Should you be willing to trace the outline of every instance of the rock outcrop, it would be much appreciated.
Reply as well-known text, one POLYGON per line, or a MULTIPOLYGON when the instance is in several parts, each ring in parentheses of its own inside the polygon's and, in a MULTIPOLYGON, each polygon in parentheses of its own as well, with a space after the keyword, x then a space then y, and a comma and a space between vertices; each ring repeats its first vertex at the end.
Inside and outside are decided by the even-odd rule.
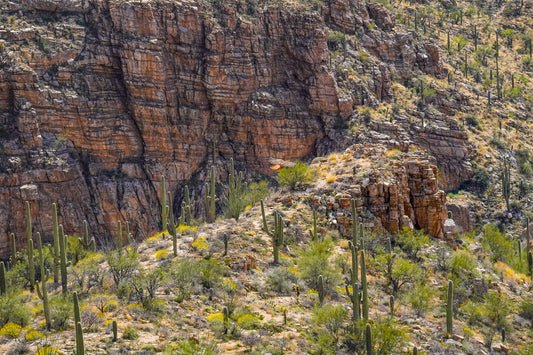
POLYGON ((314 193, 310 200, 315 206, 326 205, 328 210, 334 213, 335 218, 340 227, 342 234, 346 235, 350 233, 351 220, 351 198, 355 199, 358 212, 368 226, 382 227, 390 233, 395 233, 403 227, 423 229, 432 237, 444 238, 442 227, 444 222, 447 218, 446 195, 439 187, 436 175, 437 167, 421 157, 413 154, 403 154, 397 159, 389 159, 386 154, 387 150, 383 145, 354 145, 347 149, 343 159, 347 160, 349 165, 351 161, 357 161, 356 166, 357 175, 350 174, 348 169, 347 174, 338 176, 334 188, 343 192, 334 197, 327 197, 328 193, 320 189, 314 193))

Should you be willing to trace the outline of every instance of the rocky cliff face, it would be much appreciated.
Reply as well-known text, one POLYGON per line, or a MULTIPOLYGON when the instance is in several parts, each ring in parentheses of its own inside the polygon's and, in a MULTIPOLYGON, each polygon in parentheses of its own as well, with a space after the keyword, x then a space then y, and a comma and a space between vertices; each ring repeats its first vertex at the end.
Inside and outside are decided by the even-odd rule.
POLYGON ((172 194, 181 184, 217 161, 222 176, 222 163, 233 156, 240 166, 267 174, 269 158, 298 159, 342 145, 338 122, 348 120, 359 101, 357 96, 341 94, 337 80, 330 67, 327 38, 330 28, 361 34, 361 43, 384 61, 376 70, 375 85, 366 91, 377 100, 391 100, 390 71, 404 72, 416 67, 430 74, 438 74, 442 69, 438 52, 430 45, 412 45, 409 35, 393 34, 394 19, 383 6, 351 0, 331 0, 318 12, 306 8, 238 1, 222 2, 137 2, 100 0, 82 1, 26 1, 1 3, 5 14, 24 17, 25 27, 6 25, 0 32, 3 45, 0 63, 0 134, 3 140, 0 161, 0 254, 5 254, 8 233, 24 234, 23 200, 31 201, 36 227, 47 235, 51 230, 50 204, 57 201, 61 220, 68 234, 80 231, 82 219, 87 219, 93 233, 103 238, 111 233, 117 220, 130 220, 138 238, 146 237, 159 227, 158 177, 165 174, 172 194), (372 19, 381 29, 367 34, 365 28, 372 19))
MULTIPOLYGON (((351 234, 351 200, 355 199, 357 212, 368 227, 379 227, 393 234, 403 227, 424 229, 429 235, 440 238, 444 237, 442 226, 447 217, 446 202, 446 194, 438 188, 437 167, 426 160, 420 154, 404 153, 388 156, 389 152, 385 146, 376 144, 356 144, 347 149, 340 159, 343 163, 336 162, 334 165, 337 172, 336 182, 317 187, 306 199, 312 202, 314 209, 324 205, 330 216, 334 217, 342 235, 351 234), (343 191, 335 196, 331 196, 331 191, 343 191)), ((320 163, 328 165, 327 161, 320 163)), ((321 164, 317 167, 321 171, 321 164)))

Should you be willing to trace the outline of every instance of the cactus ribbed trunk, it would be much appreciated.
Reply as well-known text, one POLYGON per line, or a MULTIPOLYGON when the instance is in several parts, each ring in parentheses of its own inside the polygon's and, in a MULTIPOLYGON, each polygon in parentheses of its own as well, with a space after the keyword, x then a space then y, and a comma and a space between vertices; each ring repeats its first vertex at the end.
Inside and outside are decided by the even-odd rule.
POLYGON ((224 330, 224 334, 228 334, 227 333, 229 326, 229 312, 226 306, 225 308, 224 306, 223 310, 223 314, 224 330))
POLYGON ((76 332, 75 336, 76 344, 76 355, 83 355, 85 354, 83 338, 83 331, 81 325, 81 320, 79 304, 78 296, 77 292, 73 292, 73 301, 74 319, 76 327, 76 332))
POLYGON ((83 235, 81 239, 80 237, 80 241, 84 248, 88 251, 95 252, 96 250, 95 241, 94 237, 91 238, 89 237, 88 224, 86 220, 83 220, 83 225, 82 227, 83 231, 83 235))
POLYGON ((0 296, 4 295, 6 292, 7 291, 6 274, 4 262, 0 262, 0 296))
POLYGON ((83 355, 85 354, 83 338, 83 332, 82 327, 80 322, 77 322, 76 325, 76 355, 83 355))
POLYGON ((162 174, 161 179, 161 191, 160 195, 161 207, 162 227, 162 231, 166 231, 167 229, 168 212, 168 208, 166 198, 167 197, 166 190, 166 185, 165 178, 162 174))
POLYGON ((30 209, 30 205, 28 201, 26 201, 26 223, 27 245, 28 267, 28 273, 29 277, 30 287, 33 290, 35 283, 34 255, 33 251, 32 228, 31 214, 30 209))
POLYGON ((10 261, 12 266, 15 264, 16 260, 16 238, 14 233, 10 233, 10 237, 9 235, 10 240, 11 252, 11 256, 10 261))
POLYGON ((319 275, 318 282, 318 291, 319 301, 320 305, 322 305, 325 298, 325 292, 324 279, 322 275, 319 275))
POLYGON ((366 355, 371 355, 373 354, 372 339, 371 327, 370 324, 368 324, 366 325, 365 336, 366 355))
POLYGON ((263 229, 265 233, 270 234, 269 231, 266 218, 264 206, 264 202, 262 199, 260 202, 261 207, 262 221, 263 225, 263 229))
POLYGON ((368 320, 368 294, 366 272, 366 268, 365 255, 364 251, 365 250, 361 251, 361 274, 362 296, 362 315, 365 320, 368 320))
POLYGON ((43 302, 43 310, 45 318, 46 325, 46 329, 49 330, 51 329, 51 319, 49 303, 48 298, 48 293, 46 284, 48 278, 48 274, 45 270, 44 265, 44 259, 41 240, 40 233, 36 234, 37 241, 37 245, 39 257, 39 262, 41 277, 41 281, 40 286, 36 283, 36 289, 39 297, 43 302))
POLYGON ((59 283, 60 267, 60 257, 59 234, 59 230, 57 212, 57 207, 56 203, 52 203, 52 211, 53 233, 53 239, 54 243, 53 250, 53 259, 54 263, 53 270, 54 283, 57 284, 59 283))
POLYGON ((215 168, 213 165, 210 170, 210 185, 206 184, 206 222, 211 223, 215 221, 216 213, 216 206, 215 183, 215 168))
POLYGON ((274 215, 274 232, 272 233, 273 251, 274 264, 279 264, 279 251, 283 244, 284 238, 284 230, 283 232, 284 223, 282 218, 280 214, 276 213, 274 215))
POLYGON ((122 252, 123 245, 122 244, 122 236, 123 236, 122 232, 122 228, 121 221, 117 221, 117 248, 119 252, 120 255, 122 252))
POLYGON ((312 240, 318 240, 317 225, 317 220, 316 211, 317 210, 313 209, 313 213, 312 215, 313 219, 313 223, 312 230, 309 231, 311 239, 312 240))
POLYGON ((60 260, 61 282, 62 289, 62 293, 65 294, 67 293, 67 268, 66 245, 66 236, 64 235, 63 226, 59 224, 59 234, 60 260))
POLYGON ((176 223, 173 210, 173 199, 170 195, 170 193, 169 192, 168 199, 169 217, 168 230, 169 234, 172 236, 173 250, 173 254, 175 258, 177 255, 177 234, 176 223))
POLYGON ((453 291, 454 284, 453 286, 453 281, 450 280, 448 284, 447 300, 446 309, 446 321, 447 337, 451 337, 453 333, 453 291))
MULTIPOLYGON (((526 254, 528 254, 531 248, 530 245, 530 226, 529 228, 530 223, 529 216, 526 220, 527 225, 526 226, 526 254)), ((529 265, 530 269, 532 265, 529 265)))
POLYGON ((117 321, 115 320, 113 320, 112 325, 113 338, 112 341, 115 342, 117 341, 118 329, 117 321))

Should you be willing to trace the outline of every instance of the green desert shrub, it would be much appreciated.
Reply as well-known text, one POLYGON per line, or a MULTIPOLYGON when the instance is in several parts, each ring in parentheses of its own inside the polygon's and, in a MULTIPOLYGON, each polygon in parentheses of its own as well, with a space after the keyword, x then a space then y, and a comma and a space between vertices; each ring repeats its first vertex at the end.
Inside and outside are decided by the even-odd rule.
POLYGON ((154 302, 156 298, 156 292, 158 288, 162 286, 164 279, 166 275, 160 268, 155 268, 157 269, 151 271, 139 273, 133 277, 129 281, 137 301, 141 303, 145 309, 154 310, 153 308, 154 302))
POLYGON ((476 326, 482 323, 483 319, 483 304, 472 300, 468 300, 460 309, 460 312, 466 316, 467 321, 470 326, 476 326))
POLYGON ((401 325, 391 317, 384 318, 378 318, 372 325, 372 343, 375 354, 391 354, 405 346, 407 339, 407 333, 406 328, 401 325))
POLYGON ((513 244, 512 240, 508 238, 495 226, 491 225, 487 225, 484 230, 484 240, 488 245, 492 253, 491 257, 493 262, 502 261, 509 264, 513 262, 514 251, 513 244))
POLYGON ((138 254, 136 250, 132 248, 127 248, 122 251, 112 251, 106 255, 106 259, 108 263, 110 272, 112 276, 114 282, 117 288, 122 281, 126 281, 132 278, 138 269, 138 254))
POLYGON ((212 289, 216 287, 222 283, 224 277, 228 272, 227 268, 224 264, 219 261, 215 259, 211 259, 207 260, 202 260, 200 263, 200 271, 199 280, 201 285, 206 289, 212 289))
POLYGON ((197 282, 198 276, 201 272, 201 264, 194 260, 178 258, 174 260, 170 266, 169 273, 169 286, 175 289, 177 294, 176 301, 181 302, 189 298, 194 292, 198 290, 199 283, 197 282))
POLYGON ((488 172, 482 167, 474 164, 472 168, 473 175, 471 179, 468 184, 469 188, 478 194, 482 194, 488 189, 490 182, 490 178, 488 172))
POLYGON ((327 293, 331 293, 335 285, 339 284, 341 277, 339 272, 330 265, 329 259, 333 251, 333 243, 331 238, 327 237, 323 240, 312 241, 304 250, 299 252, 299 256, 297 260, 301 276, 314 290, 318 289, 319 280, 319 276, 322 275, 324 282, 324 288, 327 293))
POLYGON ((293 285, 298 282, 298 277, 289 269, 285 267, 276 267, 269 272, 266 282, 270 289, 278 293, 283 294, 289 294, 292 290, 293 285))
POLYGON ((512 328, 507 318, 510 313, 511 309, 511 300, 503 294, 496 291, 491 290, 488 294, 485 302, 484 313, 486 317, 486 323, 490 325, 499 330, 504 329, 509 333, 512 328))
POLYGON ((419 316, 423 316, 427 312, 432 309, 432 304, 431 300, 435 294, 434 290, 426 283, 422 282, 419 282, 411 289, 407 295, 406 299, 409 304, 415 313, 419 316))
POLYGON ((10 289, 7 293, 0 297, 0 326, 2 326, 6 323, 11 322, 23 326, 27 325, 33 315, 33 313, 25 301, 22 295, 18 291, 14 289, 10 289))
POLYGON ((282 169, 278 172, 277 179, 280 186, 285 187, 291 190, 295 190, 299 185, 308 183, 314 178, 316 171, 305 164, 298 161, 293 167, 286 167, 282 169))
POLYGON ((135 340, 139 338, 139 336, 137 330, 131 325, 127 325, 124 329, 122 334, 122 338, 128 340, 135 340))
POLYGON ((525 318, 531 321, 533 321, 533 299, 529 298, 526 298, 521 302, 520 307, 520 315, 525 318))
POLYGON ((73 311, 72 296, 60 294, 59 295, 55 295, 50 298, 50 308, 51 314, 52 328, 59 330, 66 330, 69 319, 73 317, 73 311))
POLYGON ((466 115, 465 116, 465 124, 470 127, 478 128, 479 126, 479 124, 478 117, 472 114, 468 114, 466 115))
POLYGON ((449 266, 450 274, 450 279, 457 285, 462 281, 471 282, 473 278, 477 276, 476 268, 477 264, 475 257, 467 251, 463 250, 458 250, 451 255, 449 266))
POLYGON ((379 254, 376 259, 378 267, 384 274, 387 280, 388 285, 393 295, 397 295, 406 285, 415 283, 421 279, 423 275, 422 269, 415 263, 399 255, 392 256, 388 254, 379 254))
POLYGON ((419 259, 419 253, 424 245, 428 244, 428 236, 422 231, 417 231, 404 227, 398 234, 395 240, 400 246, 402 250, 406 253, 409 258, 415 259, 419 259))
POLYGON ((328 344, 332 344, 336 347, 338 343, 340 332, 344 324, 348 317, 348 310, 342 305, 335 305, 327 304, 320 307, 315 307, 312 312, 311 321, 314 327, 314 332, 319 335, 315 338, 322 342, 328 344))
POLYGON ((196 355, 200 354, 205 355, 213 355, 220 354, 215 343, 211 341, 198 341, 193 339, 191 340, 185 340, 179 343, 178 348, 177 354, 184 355, 196 355))

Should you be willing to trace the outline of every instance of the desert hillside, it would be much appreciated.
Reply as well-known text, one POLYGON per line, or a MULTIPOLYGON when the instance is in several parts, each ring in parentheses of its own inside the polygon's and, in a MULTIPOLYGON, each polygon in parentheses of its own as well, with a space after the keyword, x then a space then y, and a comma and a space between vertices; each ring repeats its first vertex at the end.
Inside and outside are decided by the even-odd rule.
POLYGON ((228 1, 0 0, 0 260, 0 352, 7 354, 237 354, 532 354, 533 299, 531 238, 532 178, 532 3, 526 0, 505 2, 316 0, 263 2, 258 0, 228 1))

